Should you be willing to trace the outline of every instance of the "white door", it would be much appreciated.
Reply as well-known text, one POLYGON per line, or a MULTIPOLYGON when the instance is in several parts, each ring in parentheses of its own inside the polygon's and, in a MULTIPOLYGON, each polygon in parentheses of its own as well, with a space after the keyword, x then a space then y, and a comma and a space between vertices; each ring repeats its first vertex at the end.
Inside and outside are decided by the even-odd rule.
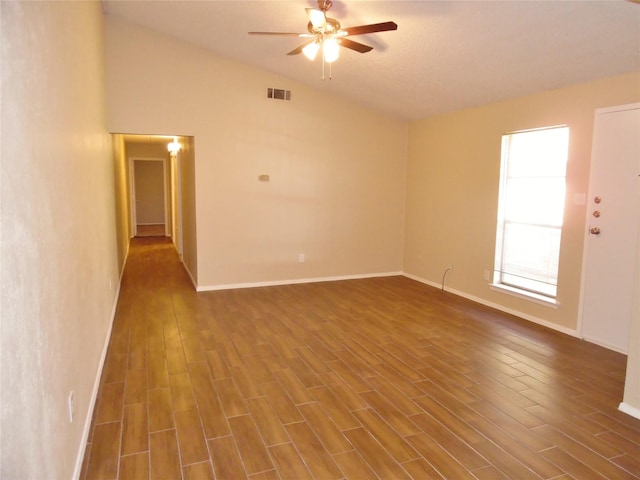
POLYGON ((140 160, 136 159, 134 162, 134 178, 137 224, 142 225, 165 224, 164 171, 164 165, 163 161, 158 161, 140 160))
POLYGON ((163 228, 165 235, 169 235, 170 220, 168 214, 167 196, 168 188, 166 176, 166 160, 162 158, 136 158, 130 157, 129 162, 130 173, 131 217, 131 230, 134 237, 138 235, 138 226, 145 225, 152 225, 163 228))
POLYGON ((596 110, 589 192, 587 199, 587 229, 582 300, 582 336, 587 340, 624 353, 628 350, 629 332, 631 320, 634 275, 640 259, 637 258, 638 222, 640 207, 640 104, 622 106, 596 110))

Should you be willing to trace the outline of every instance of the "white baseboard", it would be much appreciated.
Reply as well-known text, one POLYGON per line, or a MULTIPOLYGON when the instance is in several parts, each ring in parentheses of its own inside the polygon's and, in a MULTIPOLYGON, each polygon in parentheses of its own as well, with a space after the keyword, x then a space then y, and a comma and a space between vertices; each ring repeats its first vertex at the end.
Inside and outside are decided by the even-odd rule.
POLYGON ((633 407, 623 402, 620 404, 618 409, 623 412, 635 418, 640 419, 640 408, 633 407))
MULTIPOLYGON (((561 326, 540 318, 500 305, 455 289, 445 288, 444 291, 451 293, 489 307, 518 317, 571 336, 579 338, 580 337, 578 333, 575 329, 571 329, 561 326)), ((411 274, 403 273, 406 277, 439 289, 442 289, 441 285, 411 274)))
POLYGON ((79 480, 86 451, 86 447, 98 395, 102 373, 106 359, 117 308, 124 270, 128 256, 128 246, 127 250, 121 271, 115 294, 104 343, 90 400, 87 415, 85 419, 83 431, 81 438, 81 442, 76 460, 73 477, 74 480, 79 480))
POLYGON ((347 280, 394 276, 404 275, 402 272, 384 272, 378 273, 341 276, 308 278, 283 280, 279 281, 269 281, 234 284, 225 284, 209 286, 197 286, 196 289, 198 292, 222 290, 260 287, 286 285, 323 282, 347 280))

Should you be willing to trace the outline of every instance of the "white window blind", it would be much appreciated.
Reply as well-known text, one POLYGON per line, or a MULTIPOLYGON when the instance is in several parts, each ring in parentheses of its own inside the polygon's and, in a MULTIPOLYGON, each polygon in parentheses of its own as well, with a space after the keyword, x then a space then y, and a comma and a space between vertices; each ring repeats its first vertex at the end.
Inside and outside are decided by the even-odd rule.
POLYGON ((494 284, 513 288, 525 294, 532 293, 555 299, 557 292, 559 257, 564 208, 569 134, 569 127, 563 126, 507 134, 503 136, 500 192, 495 263, 494 284))

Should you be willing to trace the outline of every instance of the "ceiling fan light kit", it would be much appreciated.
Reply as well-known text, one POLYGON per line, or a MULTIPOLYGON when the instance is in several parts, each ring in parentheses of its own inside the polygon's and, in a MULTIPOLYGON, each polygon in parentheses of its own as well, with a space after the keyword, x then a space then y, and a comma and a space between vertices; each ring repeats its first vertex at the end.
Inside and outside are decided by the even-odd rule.
POLYGON ((313 42, 306 45, 302 50, 303 53, 309 60, 313 61, 315 58, 320 48, 320 47, 317 41, 313 41, 313 42))
POLYGON ((359 53, 365 53, 373 49, 373 47, 345 38, 349 36, 367 34, 393 30, 398 28, 397 24, 391 21, 346 28, 342 30, 340 23, 335 19, 326 16, 326 12, 334 3, 330 0, 318 0, 318 9, 308 8, 306 10, 309 20, 307 27, 308 33, 272 32, 247 32, 253 35, 272 35, 297 36, 301 38, 310 38, 312 39, 291 51, 286 55, 294 55, 302 53, 310 60, 314 60, 320 50, 322 54, 322 80, 325 80, 325 63, 329 63, 330 71, 329 77, 331 80, 331 64, 339 58, 340 52, 340 47, 348 48, 359 53))
POLYGON ((319 10, 315 9, 308 8, 306 9, 311 25, 315 28, 319 28, 325 23, 326 19, 324 11, 319 10))
POLYGON ((338 41, 334 38, 330 38, 323 41, 323 51, 324 59, 327 63, 331 63, 338 59, 339 55, 339 46, 338 41))

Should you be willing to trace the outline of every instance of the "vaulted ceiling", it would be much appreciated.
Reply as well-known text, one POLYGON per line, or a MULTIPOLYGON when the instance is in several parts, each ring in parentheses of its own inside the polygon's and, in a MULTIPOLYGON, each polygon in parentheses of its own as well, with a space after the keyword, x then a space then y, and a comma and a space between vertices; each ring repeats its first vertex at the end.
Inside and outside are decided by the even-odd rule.
POLYGON ((640 4, 627 0, 433 1, 387 1, 335 0, 327 15, 347 27, 392 20, 398 24, 398 30, 350 37, 375 48, 364 55, 344 48, 332 68, 332 79, 321 80, 321 60, 310 61, 302 55, 285 55, 306 40, 292 36, 248 36, 249 31, 305 32, 308 20, 305 8, 318 7, 315 0, 203 1, 146 1, 104 0, 105 12, 192 43, 222 56, 261 68, 402 119, 412 120, 452 111, 640 70, 640 4))

